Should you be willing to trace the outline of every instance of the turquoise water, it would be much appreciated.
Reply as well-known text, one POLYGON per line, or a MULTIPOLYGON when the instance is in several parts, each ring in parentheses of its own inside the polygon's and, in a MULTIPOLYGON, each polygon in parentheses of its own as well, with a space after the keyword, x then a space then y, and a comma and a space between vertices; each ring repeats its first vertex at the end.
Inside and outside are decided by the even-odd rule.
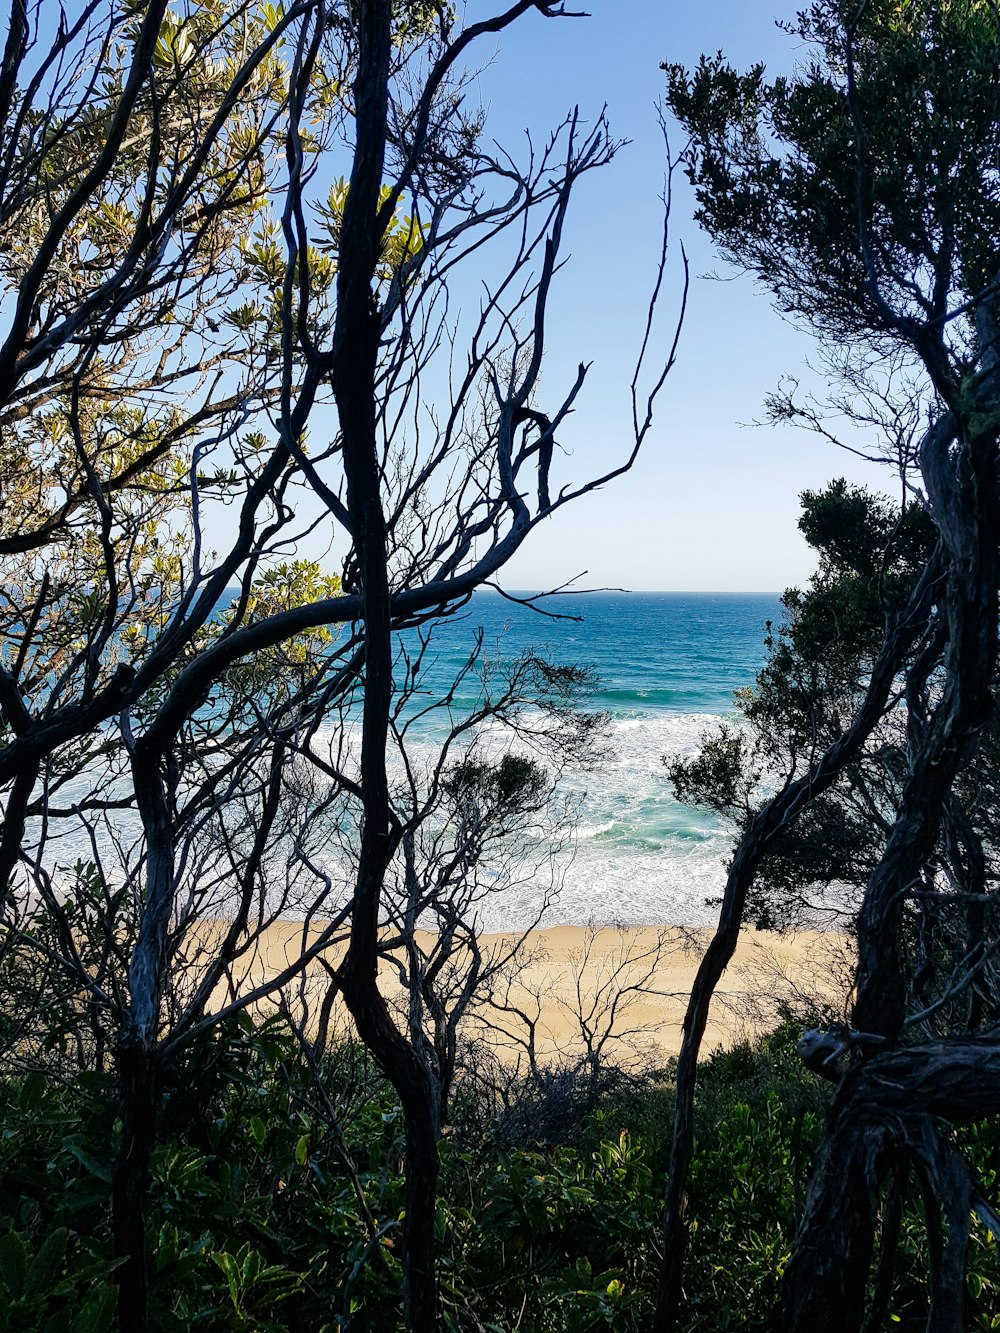
MULTIPOLYGON (((479 629, 483 638, 474 669, 455 699, 455 713, 469 709, 488 663, 533 649, 556 662, 591 667, 598 679, 587 706, 610 714, 605 757, 598 767, 568 773, 562 786, 578 807, 573 847, 562 856, 559 894, 548 919, 562 922, 697 923, 712 919, 704 900, 720 891, 730 842, 728 831, 709 815, 679 805, 671 795, 663 760, 696 749, 702 732, 733 711, 733 692, 752 683, 763 661, 765 624, 782 616, 778 596, 770 594, 605 593, 547 598, 541 604, 550 611, 582 619, 551 620, 492 593, 481 593, 458 618, 436 627, 423 686, 428 702, 445 690, 474 650, 479 629)), ((499 929, 529 920, 549 882, 547 869, 539 880, 513 886, 489 905, 483 924, 499 929)), ((430 719, 415 733, 430 757, 442 732, 441 723, 430 719)))
MULTIPOLYGON (((557 843, 527 836, 514 854, 485 868, 488 887, 475 908, 482 929, 499 930, 532 924, 548 900, 547 923, 701 924, 714 918, 705 900, 720 893, 731 843, 729 831, 709 815, 680 805, 672 798, 663 760, 695 750, 704 731, 733 711, 732 692, 751 684, 763 660, 765 623, 782 614, 776 595, 605 593, 544 599, 545 609, 575 619, 551 619, 493 593, 481 593, 460 615, 435 625, 424 660, 420 701, 426 708, 445 696, 470 658, 473 665, 452 698, 452 719, 467 716, 495 663, 532 650, 554 662, 591 668, 597 681, 584 706, 610 715, 599 764, 567 770, 559 790, 571 816, 557 843)), ((418 781, 434 770, 448 718, 433 707, 407 735, 407 761, 418 781)), ((349 718, 347 733, 329 732, 338 765, 357 776, 357 718, 349 718)), ((328 870, 348 895, 353 863, 338 852, 340 831, 331 832, 328 870)), ((491 757, 527 743, 496 725, 477 742, 491 757)), ((62 849, 65 867, 92 852, 88 839, 70 836, 62 849)), ((391 777, 405 805, 407 785, 400 756, 390 762, 391 777)), ((123 814, 116 833, 128 844, 139 829, 123 814)), ((108 832, 104 849, 111 867, 119 850, 108 832)))

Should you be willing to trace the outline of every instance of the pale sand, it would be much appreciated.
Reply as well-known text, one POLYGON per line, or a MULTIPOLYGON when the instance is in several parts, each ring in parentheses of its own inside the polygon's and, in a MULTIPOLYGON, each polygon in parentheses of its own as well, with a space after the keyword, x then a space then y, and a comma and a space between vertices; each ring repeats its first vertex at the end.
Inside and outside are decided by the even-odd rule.
MULTIPOLYGON (((528 1032, 524 1017, 534 1021, 536 1050, 543 1058, 577 1059, 585 1049, 583 1030, 612 1057, 621 1061, 662 1059, 678 1053, 685 1007, 698 964, 712 932, 702 929, 556 926, 530 933, 520 968, 513 977, 509 970, 498 977, 493 993, 498 1004, 518 1009, 523 1017, 494 1008, 483 1010, 464 1027, 467 1038, 481 1038, 507 1062, 516 1059, 528 1032)), ((837 933, 803 931, 787 937, 747 930, 715 996, 702 1048, 705 1053, 766 1029, 777 1020, 781 1000, 803 1012, 812 1001, 844 1011, 850 943, 837 933)), ((240 968, 234 980, 240 993, 276 974, 301 953, 303 926, 288 920, 269 926, 252 961, 240 968)), ((295 1009, 305 1000, 307 1025, 313 1025, 328 984, 321 967, 313 962, 305 977, 288 986, 295 1009)), ((479 942, 486 959, 504 956, 515 936, 485 934, 479 942)), ((393 969, 386 965, 381 975, 384 991, 393 1003, 401 998, 401 987, 393 969)), ((210 948, 211 935, 222 923, 204 923, 198 932, 200 946, 210 948)), ((342 1013, 335 1016, 336 1027, 346 1035, 348 1024, 342 1013)), ((423 933, 420 946, 429 950, 434 938, 423 933)))

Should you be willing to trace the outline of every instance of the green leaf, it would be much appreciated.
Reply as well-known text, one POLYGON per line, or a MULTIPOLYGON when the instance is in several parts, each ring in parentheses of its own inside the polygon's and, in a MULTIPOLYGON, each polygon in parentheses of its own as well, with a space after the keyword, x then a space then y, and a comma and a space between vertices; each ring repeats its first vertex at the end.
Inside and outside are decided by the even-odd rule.
POLYGON ((176 1262, 179 1251, 179 1237, 177 1228, 168 1223, 164 1223, 159 1234, 156 1250, 156 1266, 157 1272, 169 1266, 176 1262))
POLYGON ((90 1295, 81 1310, 74 1316, 72 1324, 73 1333, 104 1333, 114 1326, 114 1316, 116 1289, 108 1283, 101 1283, 90 1295))
POLYGON ((252 1116, 250 1122, 250 1127, 251 1133, 258 1145, 263 1146, 266 1139, 266 1127, 262 1119, 257 1116, 252 1116))
POLYGON ((97 1159, 85 1149, 76 1138, 64 1138, 63 1145, 85 1168, 89 1172, 99 1180, 109 1185, 111 1184, 112 1176, 110 1165, 97 1159))
POLYGON ((27 1268, 28 1249, 24 1241, 16 1232, 10 1232, 0 1238, 0 1289, 5 1289, 13 1299, 19 1299, 23 1293, 27 1268))
POLYGON ((59 1269, 65 1255, 68 1237, 67 1228, 61 1227, 49 1233, 46 1237, 28 1270, 24 1284, 24 1295, 29 1296, 44 1295, 52 1285, 52 1280, 59 1269))
POLYGON ((239 1290, 240 1268, 233 1256, 227 1252, 213 1252, 211 1258, 223 1273, 227 1281, 230 1297, 234 1308, 239 1309, 239 1290))
POLYGON ((256 1282, 261 1272, 261 1261, 260 1254, 255 1250, 249 1250, 244 1257, 241 1272, 241 1283, 244 1288, 251 1288, 256 1282))
POLYGON ((20 1109, 27 1111, 35 1108, 41 1103, 46 1087, 46 1081, 42 1074, 37 1071, 31 1071, 22 1080, 18 1089, 17 1098, 20 1109))

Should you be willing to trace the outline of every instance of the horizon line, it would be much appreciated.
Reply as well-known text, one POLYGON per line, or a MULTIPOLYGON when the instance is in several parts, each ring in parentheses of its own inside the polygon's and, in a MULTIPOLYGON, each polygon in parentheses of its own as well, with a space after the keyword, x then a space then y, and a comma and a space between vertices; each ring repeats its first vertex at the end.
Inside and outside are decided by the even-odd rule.
POLYGON ((609 586, 586 589, 559 588, 555 589, 535 588, 537 589, 515 588, 506 589, 502 592, 493 587, 482 586, 475 589, 475 593, 487 593, 497 596, 508 594, 519 596, 584 596, 602 593, 620 593, 628 595, 662 595, 681 596, 704 595, 727 596, 765 596, 782 597, 787 589, 776 590, 770 589, 699 589, 682 588, 672 589, 649 589, 609 586))

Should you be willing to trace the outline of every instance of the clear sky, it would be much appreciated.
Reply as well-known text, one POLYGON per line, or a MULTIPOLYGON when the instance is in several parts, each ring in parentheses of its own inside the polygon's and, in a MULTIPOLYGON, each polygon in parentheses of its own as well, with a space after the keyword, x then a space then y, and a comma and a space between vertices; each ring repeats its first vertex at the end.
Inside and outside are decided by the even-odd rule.
MULTIPOLYGON (((893 476, 801 431, 740 425, 758 418, 764 397, 786 372, 804 378, 813 342, 772 313, 767 293, 725 271, 691 219, 692 198, 679 172, 675 178, 673 235, 686 244, 693 282, 678 362, 660 399, 655 428, 634 472, 560 514, 536 533, 508 568, 503 583, 512 588, 551 586, 587 570, 583 585, 685 590, 775 590, 804 581, 812 570, 811 554, 797 531, 798 494, 840 474, 883 490, 893 490, 893 476)), ((561 440, 573 449, 572 469, 593 470, 629 448, 628 382, 659 242, 663 149, 654 109, 663 87, 662 61, 694 62, 700 53, 720 50, 742 68, 760 58, 773 71, 789 71, 804 54, 773 20, 794 16, 794 0, 703 0, 697 7, 668 0, 589 0, 589 18, 552 20, 531 13, 497 41, 495 57, 476 82, 492 137, 509 145, 528 126, 536 138, 576 104, 591 117, 606 103, 614 134, 632 140, 610 167, 583 182, 567 242, 573 261, 560 276, 553 295, 549 348, 540 406, 549 387, 556 403, 582 360, 594 360, 588 385, 561 440)), ((676 270, 663 307, 662 339, 672 331, 673 300, 679 289, 676 270)), ((471 22, 494 7, 471 0, 465 16, 471 22)))

